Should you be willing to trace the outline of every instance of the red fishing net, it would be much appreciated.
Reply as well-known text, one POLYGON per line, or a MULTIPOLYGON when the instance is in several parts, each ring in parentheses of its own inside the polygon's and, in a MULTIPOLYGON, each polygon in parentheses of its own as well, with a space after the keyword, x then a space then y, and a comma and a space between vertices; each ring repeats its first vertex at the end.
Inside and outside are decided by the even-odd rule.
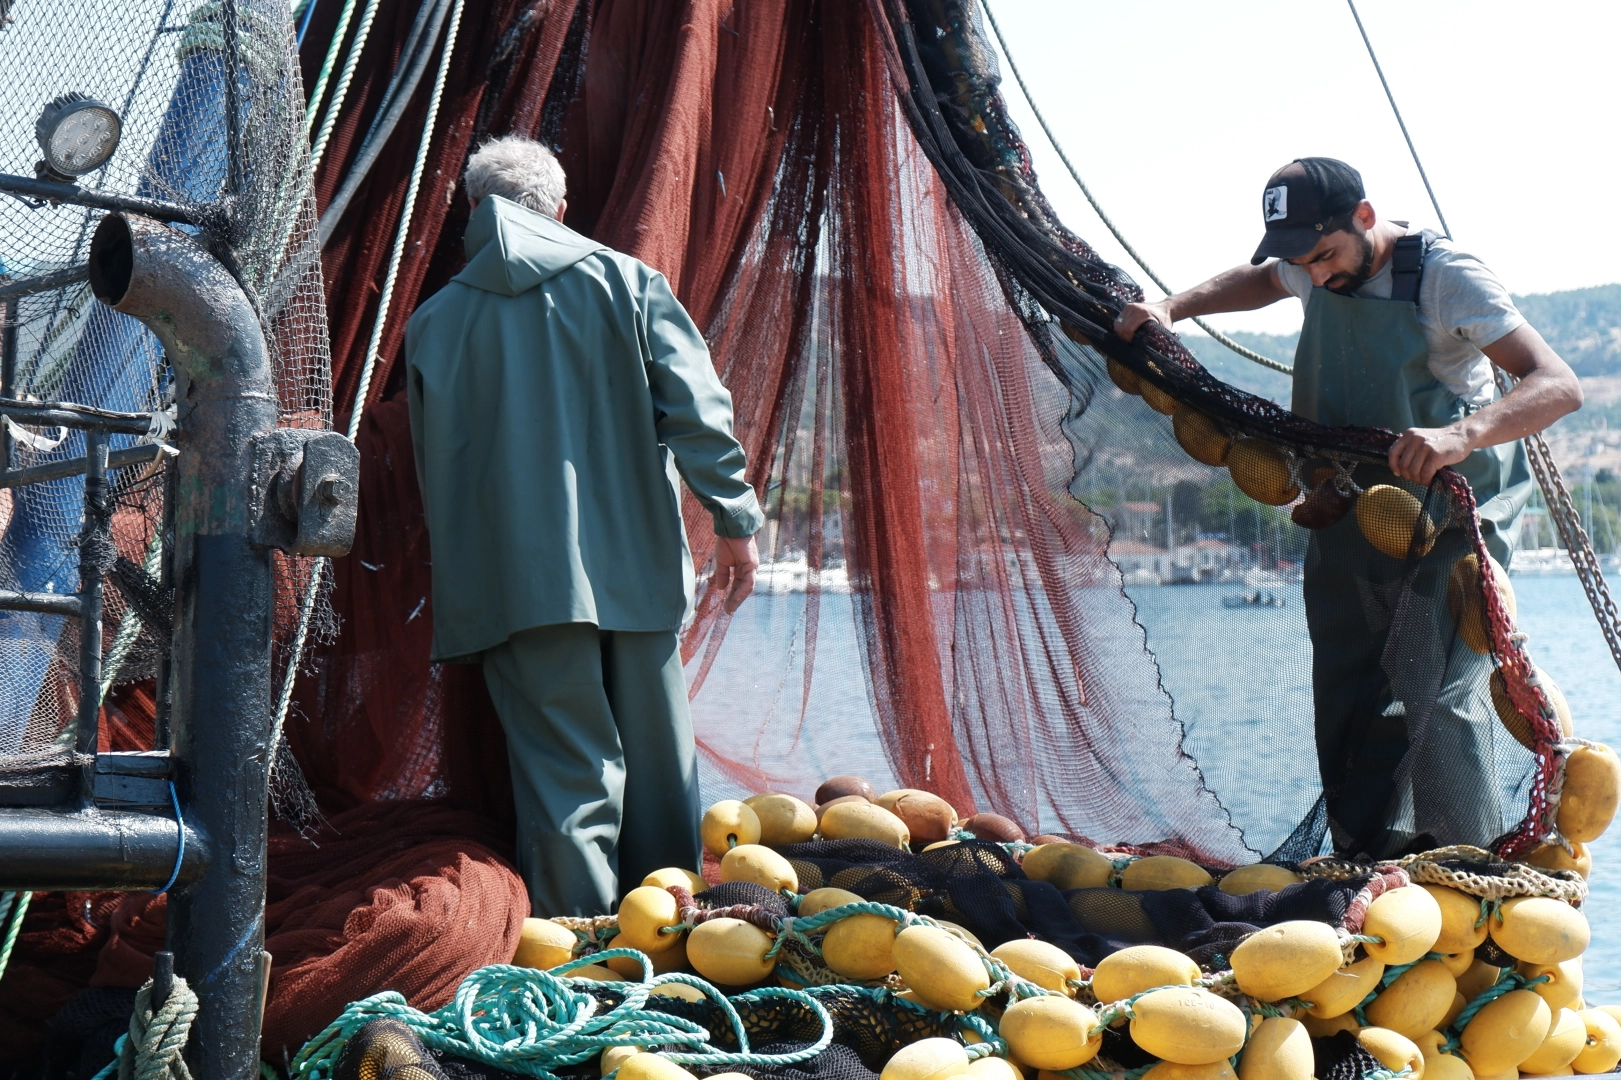
MULTIPOLYGON (((1243 497, 1223 469, 1190 460, 1164 411, 1205 415, 1221 437, 1269 441, 1309 485, 1317 462, 1371 487, 1387 433, 1316 427, 1214 380, 1167 334, 1129 348, 1102 329, 1137 288, 1052 218, 1002 105, 970 4, 870 0, 682 0, 495 0, 466 7, 359 434, 362 474, 356 547, 332 567, 339 636, 310 650, 287 724, 287 738, 329 822, 311 841, 287 831, 272 846, 266 1052, 294 1046, 351 1000, 390 987, 431 1008, 472 968, 508 957, 527 900, 503 862, 513 816, 503 740, 477 666, 429 665, 432 560, 414 474, 399 362, 408 313, 459 269, 467 207, 457 188, 465 157, 484 135, 515 132, 555 143, 570 179, 568 225, 663 271, 708 338, 768 513, 758 594, 730 619, 704 587, 684 644, 706 800, 773 788, 808 798, 822 778, 843 772, 940 793, 961 811, 992 810, 1037 831, 1171 850, 1213 866, 1314 856, 1332 844, 1313 738, 1312 665, 1299 579, 1313 546, 1287 510, 1243 497), (1240 587, 1243 610, 1209 613, 1240 587)), ((1536 753, 1503 736, 1486 746, 1487 772, 1455 782, 1438 766, 1432 717, 1453 623, 1446 588, 1455 559, 1483 552, 1468 490, 1450 477, 1427 493, 1406 547, 1364 589, 1368 614, 1426 675, 1405 691, 1408 755, 1372 842, 1391 850, 1458 836, 1450 806, 1488 801, 1510 854, 1539 839, 1557 734, 1496 590, 1472 586, 1489 615, 1490 649, 1536 753), (1446 526, 1431 556, 1426 521, 1446 526)), ((346 427, 427 106, 423 85, 325 245, 337 428, 346 427)), ((37 905, 0 997, 16 1038, 50 1007, 18 987, 84 986, 102 950, 102 977, 134 985, 158 939, 148 902, 54 897, 37 905)), ((416 15, 415 4, 383 2, 314 187, 324 208, 352 170, 416 15)), ((306 83, 324 56, 342 5, 319 5, 304 45, 306 83)), ((708 564, 714 541, 691 497, 685 505, 695 563, 708 564)))

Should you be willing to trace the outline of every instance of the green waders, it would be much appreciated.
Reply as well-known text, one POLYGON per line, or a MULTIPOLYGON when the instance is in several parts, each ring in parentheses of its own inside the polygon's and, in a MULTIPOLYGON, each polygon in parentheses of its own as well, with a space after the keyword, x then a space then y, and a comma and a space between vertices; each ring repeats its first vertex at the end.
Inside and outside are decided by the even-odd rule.
MULTIPOLYGON (((1421 561, 1407 594, 1402 588, 1408 567, 1371 546, 1350 514, 1333 526, 1311 533, 1304 570, 1304 601, 1312 648, 1317 752, 1335 850, 1384 857, 1418 843, 1486 845, 1505 829, 1493 741, 1502 737, 1489 695, 1490 658, 1471 651, 1457 635, 1444 601, 1447 576, 1455 561, 1472 550, 1463 529, 1448 528, 1421 561)), ((1405 428, 1446 426, 1471 410, 1429 372, 1427 342, 1413 301, 1348 297, 1317 287, 1309 300, 1295 361, 1292 411, 1322 424, 1405 428)), ((1474 490, 1487 547, 1505 567, 1532 482, 1522 442, 1477 450, 1458 467, 1474 490)), ((1358 466, 1354 478, 1363 487, 1397 481, 1384 466, 1358 466)), ((1403 292, 1417 296, 1416 273, 1403 292)))
POLYGON ((484 676, 507 737, 518 829, 518 867, 527 884, 534 916, 609 914, 622 892, 641 884, 646 874, 663 867, 700 868, 699 810, 694 741, 676 632, 606 632, 589 623, 541 626, 518 633, 483 655, 484 676))

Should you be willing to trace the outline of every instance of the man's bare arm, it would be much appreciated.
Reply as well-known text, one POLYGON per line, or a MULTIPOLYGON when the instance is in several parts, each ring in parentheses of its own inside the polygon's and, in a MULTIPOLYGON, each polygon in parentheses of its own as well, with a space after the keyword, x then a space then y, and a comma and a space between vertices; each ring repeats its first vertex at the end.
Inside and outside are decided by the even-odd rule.
POLYGON ((1259 266, 1241 266, 1225 272, 1189 289, 1154 303, 1136 303, 1127 306, 1115 322, 1114 328, 1117 335, 1128 341, 1133 339, 1137 330, 1150 319, 1169 329, 1177 320, 1224 312, 1252 310, 1267 306, 1290 295, 1283 286, 1274 262, 1259 266))
POLYGON ((1414 428, 1401 435, 1389 452, 1390 467, 1399 477, 1427 485, 1442 466, 1461 463, 1473 450, 1517 440, 1541 431, 1582 406, 1584 396, 1575 374, 1532 326, 1526 323, 1483 350, 1492 363, 1520 379, 1510 394, 1455 423, 1441 428, 1414 428))

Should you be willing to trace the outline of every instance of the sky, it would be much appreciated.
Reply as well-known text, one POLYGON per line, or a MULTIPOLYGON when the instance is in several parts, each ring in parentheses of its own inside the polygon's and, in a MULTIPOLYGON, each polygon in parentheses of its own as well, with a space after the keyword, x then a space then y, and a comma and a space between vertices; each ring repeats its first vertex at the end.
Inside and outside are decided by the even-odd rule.
MULTIPOLYGON (((1437 228, 1437 219, 1344 0, 989 0, 1032 94, 1075 167, 1125 236, 1172 288, 1183 288, 1248 259, 1261 236, 1261 191, 1270 172, 1298 156, 1341 157, 1361 170, 1370 201, 1381 215, 1437 228)), ((1358 0, 1357 5, 1456 242, 1485 261, 1515 294, 1547 292, 1621 281, 1621 69, 1614 52, 1621 35, 1621 2, 1610 0, 1358 0)), ((1004 95, 1033 155, 1041 186, 1065 223, 1137 279, 1152 297, 1162 295, 1110 237, 1056 157, 1004 64, 1004 95)), ((1301 306, 1291 299, 1263 310, 1213 318, 1219 328, 1284 333, 1299 329, 1301 306)))

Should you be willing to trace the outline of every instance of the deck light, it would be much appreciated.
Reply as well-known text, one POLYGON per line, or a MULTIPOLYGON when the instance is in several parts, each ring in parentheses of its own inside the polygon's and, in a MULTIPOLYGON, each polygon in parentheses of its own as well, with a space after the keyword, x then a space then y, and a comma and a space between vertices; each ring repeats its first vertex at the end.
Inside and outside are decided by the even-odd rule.
POLYGON ((81 93, 69 92, 58 97, 46 105, 36 123, 36 136, 45 156, 36 169, 42 177, 68 181, 99 168, 111 158, 120 140, 122 124, 118 114, 109 107, 81 93))

